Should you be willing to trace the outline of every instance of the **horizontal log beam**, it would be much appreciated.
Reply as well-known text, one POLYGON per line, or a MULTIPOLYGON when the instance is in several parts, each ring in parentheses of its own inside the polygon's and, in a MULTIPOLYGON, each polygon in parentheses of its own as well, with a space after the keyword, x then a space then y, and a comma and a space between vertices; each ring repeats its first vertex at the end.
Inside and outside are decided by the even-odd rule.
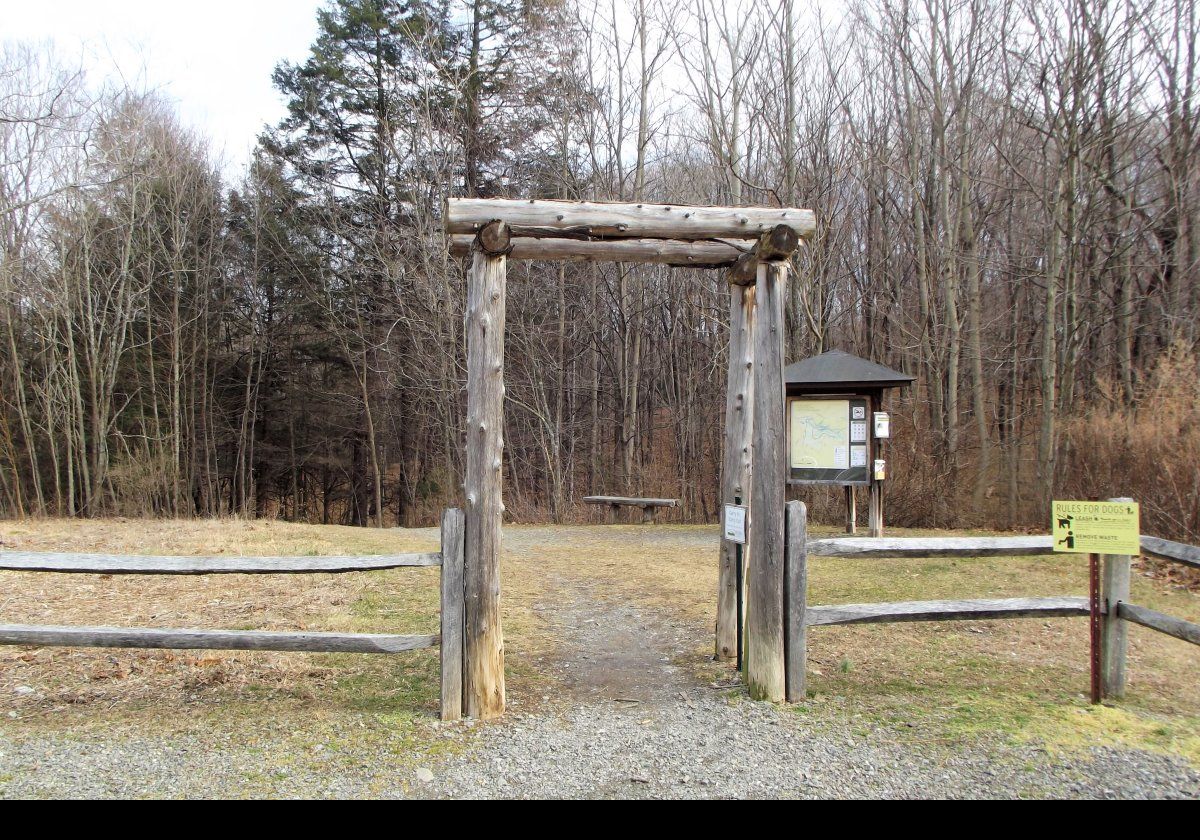
POLYGON ((655 498, 620 497, 612 496, 590 496, 582 498, 585 503, 592 504, 624 505, 642 507, 674 507, 678 506, 679 499, 655 498))
POLYGON ((1195 568, 1200 568, 1200 547, 1149 536, 1141 536, 1140 541, 1142 553, 1147 556, 1177 562, 1195 568))
POLYGON ((1088 599, 1081 597, 1044 597, 1030 598, 927 601, 817 606, 808 606, 806 612, 806 625, 821 626, 850 624, 1002 619, 1033 617, 1079 617, 1089 615, 1088 599))
POLYGON ((0 625, 0 645, 173 649, 282 651, 295 652, 382 653, 390 654, 432 647, 438 643, 437 635, 395 635, 305 632, 216 631, 181 629, 131 628, 68 626, 0 625))
POLYGON ((514 237, 530 236, 539 238, 569 236, 612 238, 658 238, 690 241, 721 238, 754 239, 779 225, 791 227, 799 237, 810 236, 816 228, 812 210, 789 208, 750 208, 541 200, 479 199, 453 198, 447 201, 444 218, 447 234, 475 234, 492 221, 502 221, 508 225, 514 237))
MULTIPOLYGON (((657 263, 680 267, 713 268, 731 265, 746 251, 733 243, 706 240, 697 242, 659 239, 591 240, 565 239, 539 239, 525 236, 511 239, 508 257, 515 260, 553 260, 573 262, 604 262, 657 263)), ((450 236, 450 251, 453 256, 468 257, 475 245, 476 237, 470 234, 458 234, 450 236)))
POLYGON ((1117 605, 1117 613, 1120 618, 1200 646, 1200 625, 1144 607, 1124 602, 1117 605))
POLYGON ((1005 536, 1001 537, 928 538, 834 538, 811 541, 808 545, 809 556, 905 558, 1012 556, 1028 556, 1047 555, 1053 552, 1052 538, 1048 536, 1005 536))
POLYGON ((0 570, 79 574, 196 575, 221 574, 311 574, 373 571, 404 567, 429 567, 441 565, 441 553, 418 553, 377 556, 234 557, 216 556, 130 556, 66 553, 0 552, 0 570))

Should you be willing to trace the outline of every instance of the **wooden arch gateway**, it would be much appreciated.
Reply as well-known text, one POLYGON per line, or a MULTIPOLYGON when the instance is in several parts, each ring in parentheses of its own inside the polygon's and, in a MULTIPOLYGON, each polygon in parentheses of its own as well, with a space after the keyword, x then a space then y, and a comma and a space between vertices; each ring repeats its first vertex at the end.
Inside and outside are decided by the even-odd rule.
MULTIPOLYGON (((443 216, 452 254, 472 257, 468 281, 466 324, 468 354, 465 494, 465 616, 463 630, 463 712, 481 720, 504 713, 505 693, 500 599, 503 445, 505 286, 507 260, 607 261, 727 269, 731 286, 729 359, 722 494, 725 503, 739 496, 751 509, 753 527, 749 528, 746 636, 746 678, 751 697, 782 702, 785 694, 784 633, 784 512, 787 471, 783 362, 784 300, 791 254, 815 229, 814 213, 805 209, 687 206, 641 203, 568 202, 551 200, 449 199, 443 216)), ((733 544, 721 540, 716 649, 720 658, 731 659, 737 654, 737 587, 733 544)))

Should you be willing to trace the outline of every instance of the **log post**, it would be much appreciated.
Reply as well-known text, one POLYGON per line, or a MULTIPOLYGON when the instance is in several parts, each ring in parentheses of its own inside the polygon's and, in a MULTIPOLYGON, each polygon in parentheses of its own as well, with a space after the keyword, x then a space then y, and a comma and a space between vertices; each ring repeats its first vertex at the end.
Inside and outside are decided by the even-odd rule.
MULTIPOLYGON (((466 466, 465 477, 466 515, 465 568, 466 617, 464 639, 464 703, 467 716, 483 720, 501 715, 505 707, 505 691, 500 596, 503 455, 504 351, 506 257, 475 251, 468 286, 466 324, 468 347, 466 466)), ((494 238, 488 237, 489 247, 497 243, 494 238)))
POLYGON ((642 508, 642 517, 641 521, 643 525, 651 525, 655 524, 655 517, 656 507, 647 505, 642 508))
MULTIPOLYGON (((753 434, 753 330, 756 292, 754 286, 732 286, 730 292, 730 327, 724 450, 720 505, 731 504, 740 496, 747 509, 751 505, 750 488, 753 434)), ((720 546, 715 652, 718 660, 735 660, 738 655, 738 601, 737 544, 722 538, 720 546)), ((743 549, 743 565, 749 556, 746 545, 743 549)))
POLYGON ((846 485, 845 490, 846 524, 846 533, 852 535, 856 533, 856 494, 854 485, 846 485))
POLYGON ((458 721, 462 715, 463 685, 464 572, 464 540, 465 518, 462 510, 453 508, 444 511, 441 524, 441 610, 440 633, 441 687, 441 720, 446 721, 458 721))
POLYGON ((785 700, 784 605, 784 512, 787 471, 785 407, 783 366, 784 302, 788 272, 787 262, 761 263, 758 270, 754 338, 753 396, 754 460, 752 479, 753 520, 749 536, 750 549, 746 668, 748 692, 753 699, 777 702, 785 700))
POLYGON ((807 586, 807 512, 804 502, 790 501, 786 508, 786 551, 785 588, 786 606, 785 610, 786 630, 785 644, 786 672, 786 700, 790 703, 803 702, 806 698, 806 641, 807 637, 806 608, 807 586))

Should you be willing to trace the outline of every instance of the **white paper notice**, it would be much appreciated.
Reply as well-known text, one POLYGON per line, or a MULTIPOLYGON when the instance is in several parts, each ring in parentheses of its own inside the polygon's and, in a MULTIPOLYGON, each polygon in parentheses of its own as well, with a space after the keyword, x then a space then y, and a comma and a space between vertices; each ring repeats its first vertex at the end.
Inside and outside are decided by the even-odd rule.
POLYGON ((867 464, 867 447, 851 447, 850 467, 865 467, 867 464))
POLYGON ((848 468, 848 451, 847 447, 834 447, 834 465, 835 469, 844 469, 848 468))
POLYGON ((866 442, 867 438, 867 424, 865 420, 863 421, 852 421, 850 425, 850 441, 853 443, 859 443, 866 442))

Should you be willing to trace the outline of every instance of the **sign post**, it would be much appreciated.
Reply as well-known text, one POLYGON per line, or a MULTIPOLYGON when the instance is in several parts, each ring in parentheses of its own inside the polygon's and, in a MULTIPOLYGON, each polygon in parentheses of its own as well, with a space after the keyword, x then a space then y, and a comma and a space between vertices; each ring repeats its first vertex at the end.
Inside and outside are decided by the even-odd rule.
POLYGON ((744 643, 743 639, 744 625, 744 602, 745 588, 744 584, 745 574, 743 556, 746 535, 747 507, 741 505, 741 496, 737 496, 733 505, 725 505, 723 524, 723 537, 735 544, 736 624, 736 668, 740 673, 743 669, 744 643))
POLYGON ((1129 501, 1053 501, 1051 529, 1054 551, 1062 553, 1085 553, 1089 555, 1089 597, 1090 615, 1091 704, 1100 704, 1102 697, 1101 652, 1101 631, 1100 554, 1119 555, 1136 555, 1140 553, 1140 509, 1137 503, 1129 501))

